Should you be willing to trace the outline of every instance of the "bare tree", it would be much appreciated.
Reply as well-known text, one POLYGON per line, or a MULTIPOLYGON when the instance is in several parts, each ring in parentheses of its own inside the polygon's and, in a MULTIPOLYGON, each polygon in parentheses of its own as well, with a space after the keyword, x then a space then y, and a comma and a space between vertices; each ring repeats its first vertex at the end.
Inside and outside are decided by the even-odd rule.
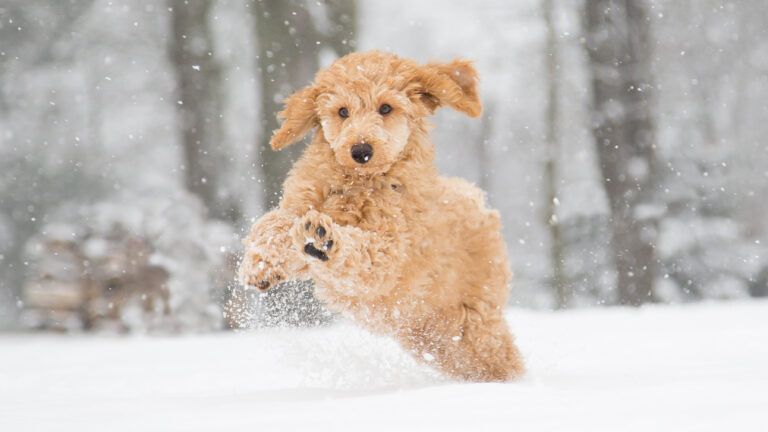
POLYGON ((585 29, 593 95, 593 112, 592 127, 604 185, 611 209, 612 244, 618 279, 618 299, 620 303, 634 305, 653 300, 653 286, 657 263, 655 245, 657 225, 652 206, 655 164, 655 136, 650 104, 652 87, 650 64, 650 19, 647 10, 648 6, 644 0, 586 0, 585 29))
POLYGON ((227 159, 221 116, 222 105, 220 83, 220 68, 213 56, 213 36, 208 17, 214 2, 202 1, 183 1, 169 0, 171 11, 172 36, 170 53, 178 85, 178 95, 177 108, 182 138, 186 188, 199 197, 207 208, 210 216, 236 223, 242 216, 236 197, 232 197, 223 186, 221 173, 225 170, 227 159))
POLYGON ((325 39, 327 43, 338 56, 342 56, 350 52, 354 49, 356 42, 355 40, 357 32, 357 0, 324 0, 326 14, 328 18, 328 28, 325 33, 325 39))
POLYGON ((257 69, 260 75, 261 89, 261 110, 262 114, 259 143, 259 152, 264 185, 265 208, 274 207, 279 201, 283 182, 291 165, 302 149, 297 145, 278 152, 272 151, 269 146, 270 135, 278 126, 276 113, 281 110, 283 100, 293 92, 309 83, 318 69, 320 51, 326 45, 339 56, 349 53, 354 46, 356 4, 354 0, 328 0, 319 4, 328 18, 328 30, 322 31, 314 21, 307 2, 298 0, 258 0, 254 4, 256 34, 258 46, 257 69))
POLYGON ((558 128, 560 115, 559 104, 559 58, 556 27, 553 16, 554 8, 552 0, 544 0, 542 6, 543 16, 547 30, 546 43, 547 104, 545 124, 545 138, 547 149, 544 169, 546 202, 545 222, 548 227, 550 236, 550 259, 552 268, 551 281, 554 291, 556 308, 564 308, 568 306, 569 300, 566 277, 564 269, 564 244, 561 227, 559 223, 557 212, 558 202, 558 172, 557 163, 560 150, 558 128))

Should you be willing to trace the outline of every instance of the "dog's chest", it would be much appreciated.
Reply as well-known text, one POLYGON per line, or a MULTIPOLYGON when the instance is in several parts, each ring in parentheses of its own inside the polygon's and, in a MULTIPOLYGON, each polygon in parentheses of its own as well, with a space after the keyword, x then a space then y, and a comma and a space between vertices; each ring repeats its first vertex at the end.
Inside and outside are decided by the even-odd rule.
POLYGON ((369 225, 379 227, 402 217, 402 205, 406 191, 403 183, 387 178, 382 178, 375 182, 338 184, 330 186, 324 202, 322 211, 332 217, 336 223, 343 225, 352 225, 366 229, 369 225))

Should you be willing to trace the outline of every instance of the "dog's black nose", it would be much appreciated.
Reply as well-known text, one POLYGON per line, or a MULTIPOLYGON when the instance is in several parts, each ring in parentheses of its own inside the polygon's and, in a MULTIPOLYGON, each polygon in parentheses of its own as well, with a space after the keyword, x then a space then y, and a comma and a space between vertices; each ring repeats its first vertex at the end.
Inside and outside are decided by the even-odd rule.
POLYGON ((372 146, 366 143, 362 143, 360 144, 356 144, 351 147, 351 156, 353 160, 360 164, 364 164, 368 162, 371 158, 373 154, 373 150, 372 146))

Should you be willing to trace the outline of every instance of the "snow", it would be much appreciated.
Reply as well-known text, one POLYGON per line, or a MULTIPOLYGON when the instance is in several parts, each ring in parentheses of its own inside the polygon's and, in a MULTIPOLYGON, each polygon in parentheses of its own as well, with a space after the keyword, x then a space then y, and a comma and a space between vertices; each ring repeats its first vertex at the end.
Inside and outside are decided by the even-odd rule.
POLYGON ((529 376, 516 383, 469 384, 446 381, 410 358, 389 339, 368 334, 348 322, 317 329, 269 329, 236 334, 223 333, 180 337, 133 337, 26 335, 0 335, 0 430, 162 431, 275 430, 380 430, 661 431, 766 430, 766 389, 768 385, 768 347, 765 337, 768 326, 768 301, 703 303, 695 305, 580 310, 561 312, 535 312, 513 309, 507 314, 529 364, 529 376))

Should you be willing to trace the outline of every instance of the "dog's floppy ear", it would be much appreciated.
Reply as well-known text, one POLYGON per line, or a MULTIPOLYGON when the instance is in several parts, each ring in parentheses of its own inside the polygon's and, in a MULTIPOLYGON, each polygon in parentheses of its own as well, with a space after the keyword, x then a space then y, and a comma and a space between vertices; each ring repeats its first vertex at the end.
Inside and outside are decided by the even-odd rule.
POLYGON ((434 112, 438 107, 445 105, 462 112, 472 117, 478 117, 482 112, 482 108, 477 91, 478 75, 476 70, 470 61, 458 59, 447 63, 430 63, 418 69, 414 74, 413 87, 415 95, 428 108, 430 112, 434 112))
POLYGON ((308 86, 294 93, 285 100, 285 109, 278 113, 278 118, 284 119, 279 129, 275 131, 270 141, 271 147, 275 150, 279 150, 302 139, 317 124, 316 107, 316 99, 318 92, 316 88, 312 86, 308 86))

